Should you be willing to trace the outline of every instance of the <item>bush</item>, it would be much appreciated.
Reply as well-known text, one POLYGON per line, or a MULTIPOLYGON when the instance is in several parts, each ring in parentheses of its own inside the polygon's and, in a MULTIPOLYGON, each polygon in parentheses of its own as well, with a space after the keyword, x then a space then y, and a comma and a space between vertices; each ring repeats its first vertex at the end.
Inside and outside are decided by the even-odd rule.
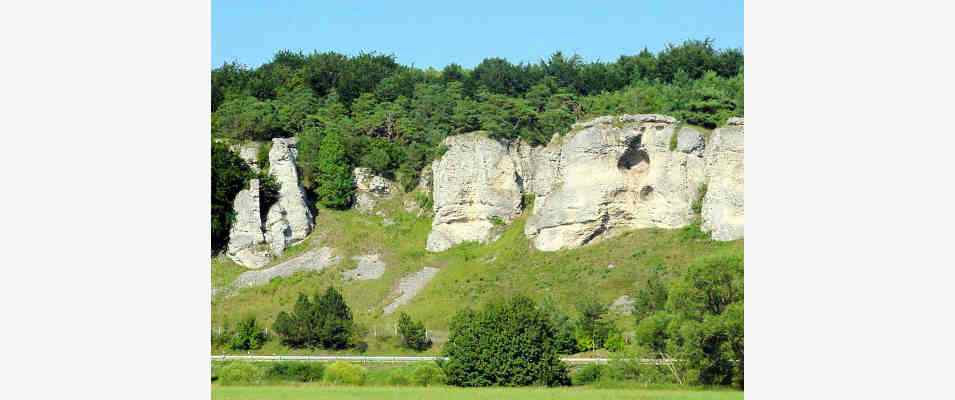
POLYGON ((229 341, 229 348, 232 350, 252 350, 261 348, 263 344, 267 341, 267 336, 263 329, 258 326, 254 317, 248 317, 241 321, 232 335, 229 341))
POLYGON ((519 296, 507 300, 492 302, 481 311, 461 310, 451 320, 449 337, 443 351, 449 359, 442 365, 449 384, 460 386, 489 386, 496 385, 509 386, 542 385, 552 386, 569 384, 566 366, 559 359, 555 342, 556 332, 546 313, 539 309, 530 298, 519 296))
POLYGON ((421 209, 430 211, 433 206, 433 202, 430 191, 429 193, 419 192, 415 192, 415 200, 417 204, 421 209))
POLYGON ((416 365, 414 368, 411 375, 411 382, 417 386, 427 386, 444 384, 446 381, 446 377, 443 370, 434 364, 427 363, 416 365))
POLYGON ((577 369, 571 376, 572 385, 583 385, 595 383, 606 373, 607 367, 599 364, 588 364, 577 369))
POLYGON ((406 314, 403 312, 399 315, 398 329, 402 339, 402 345, 412 350, 421 351, 425 350, 431 346, 432 342, 426 335, 426 331, 421 321, 414 321, 406 314))
POLYGON ((358 365, 339 361, 332 364, 325 369, 323 380, 328 383, 336 384, 355 385, 363 385, 367 375, 366 369, 358 365))
POLYGON ((266 372, 266 376, 271 379, 299 382, 315 382, 321 380, 324 368, 321 364, 309 362, 275 362, 270 365, 266 372))
POLYGON ((264 374, 263 370, 253 363, 243 362, 229 362, 223 364, 216 370, 215 374, 218 378, 218 382, 223 385, 248 385, 259 384, 263 382, 264 374))

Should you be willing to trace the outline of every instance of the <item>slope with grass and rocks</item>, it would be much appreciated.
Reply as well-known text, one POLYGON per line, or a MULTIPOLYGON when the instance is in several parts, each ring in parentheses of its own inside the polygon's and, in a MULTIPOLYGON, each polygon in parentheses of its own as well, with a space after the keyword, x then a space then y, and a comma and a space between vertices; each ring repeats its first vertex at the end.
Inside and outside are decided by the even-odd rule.
MULTIPOLYGON (((450 317, 458 310, 517 294, 548 301, 570 315, 579 300, 591 296, 608 305, 615 304, 613 318, 624 331, 632 330, 629 297, 646 282, 652 268, 660 266, 678 273, 699 257, 743 253, 742 154, 743 121, 735 120, 713 132, 687 126, 663 115, 603 117, 577 125, 565 135, 556 135, 548 145, 533 147, 521 142, 499 142, 479 133, 449 137, 447 153, 435 162, 414 191, 407 193, 383 179, 360 170, 356 208, 346 210, 318 209, 314 216, 314 233, 274 253, 253 272, 228 257, 215 257, 212 263, 213 296, 212 307, 213 328, 252 314, 265 326, 270 326, 279 312, 291 309, 300 291, 311 295, 333 285, 340 289, 369 344, 368 353, 404 354, 391 340, 399 311, 422 321, 437 345, 426 353, 437 353, 447 332, 450 317)), ((313 353, 288 350, 273 340, 257 353, 313 353)))

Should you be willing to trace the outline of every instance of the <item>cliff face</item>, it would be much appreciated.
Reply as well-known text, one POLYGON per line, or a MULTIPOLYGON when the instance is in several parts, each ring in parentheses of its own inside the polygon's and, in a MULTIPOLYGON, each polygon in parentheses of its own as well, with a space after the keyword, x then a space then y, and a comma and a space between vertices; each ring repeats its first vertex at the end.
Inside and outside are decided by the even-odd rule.
MULTIPOLYGON (((497 141, 480 132, 449 137, 444 141, 449 150, 424 172, 418 189, 432 192, 434 218, 426 246, 428 251, 442 251, 466 241, 488 242, 496 239, 502 228, 524 212, 530 213, 524 232, 537 250, 550 251, 579 247, 635 228, 681 228, 700 218, 701 228, 715 240, 735 240, 743 237, 744 214, 743 201, 743 119, 733 118, 707 138, 694 128, 680 127, 675 119, 660 115, 604 116, 577 124, 564 136, 555 135, 547 146, 531 146, 521 141, 497 141), (533 209, 524 209, 523 196, 535 195, 533 209), (707 187, 699 217, 692 209, 707 187)), ((259 268, 290 246, 305 239, 313 229, 313 216, 307 206, 295 164, 297 152, 295 139, 274 139, 269 154, 269 173, 280 185, 279 198, 262 221, 258 178, 236 196, 234 203, 236 219, 231 229, 227 255, 248 268, 259 268)), ((360 167, 354 171, 356 188, 356 209, 372 213, 376 202, 397 192, 395 184, 360 167)), ((234 149, 256 171, 257 145, 243 145, 234 149)))
MULTIPOLYGON (((260 210, 259 179, 252 179, 248 188, 241 191, 236 197, 233 208, 236 218, 231 229, 227 255, 235 262, 249 268, 259 268, 263 266, 275 256, 281 255, 286 247, 304 240, 313 228, 313 218, 306 204, 304 192, 300 185, 295 163, 297 152, 294 139, 277 138, 272 140, 272 147, 269 153, 269 174, 280 184, 278 201, 268 210, 266 220, 262 222, 260 210)), ((248 144, 235 149, 240 155, 256 172, 260 168, 256 164, 257 144, 248 144)))
POLYGON ((444 143, 450 148, 443 157, 432 164, 433 182, 433 204, 434 216, 431 232, 427 241, 427 251, 443 251, 456 244, 467 241, 485 242, 495 239, 493 232, 496 225, 508 223, 520 214, 522 191, 514 160, 508 156, 507 148, 500 142, 490 139, 480 132, 448 137, 444 143))
POLYGON ((744 236, 744 122, 742 118, 731 118, 726 126, 715 130, 705 152, 705 158, 708 188, 702 207, 703 230, 712 233, 713 239, 726 241, 740 239, 744 236))
POLYGON ((715 240, 733 240, 742 237, 742 124, 718 129, 708 146, 701 133, 691 128, 678 129, 674 118, 658 115, 625 115, 617 117, 602 117, 578 124, 564 137, 555 136, 547 146, 532 147, 522 142, 501 143, 478 133, 450 137, 445 141, 450 150, 433 165, 435 218, 427 247, 428 251, 442 251, 462 241, 494 241, 494 226, 511 222, 522 211, 531 212, 524 231, 536 249, 547 251, 578 247, 635 228, 677 228, 690 224, 695 217, 691 206, 705 183, 713 182, 704 200, 703 229, 712 232, 715 240), (537 197, 533 210, 521 210, 522 194, 533 194, 537 197))

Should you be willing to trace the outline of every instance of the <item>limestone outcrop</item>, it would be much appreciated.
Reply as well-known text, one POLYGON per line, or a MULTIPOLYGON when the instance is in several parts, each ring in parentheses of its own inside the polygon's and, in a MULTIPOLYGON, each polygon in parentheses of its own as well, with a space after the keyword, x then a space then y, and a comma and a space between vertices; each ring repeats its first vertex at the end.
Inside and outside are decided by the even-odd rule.
POLYGON ((515 163, 502 143, 487 137, 483 132, 465 134, 448 137, 444 142, 449 149, 443 157, 432 164, 433 182, 433 203, 434 217, 426 248, 430 251, 443 251, 454 245, 468 241, 487 242, 494 239, 499 230, 495 228, 511 221, 521 213, 521 201, 522 191, 515 163))
POLYGON ((314 220, 305 200, 304 190, 301 186, 295 163, 297 155, 296 140, 292 138, 274 138, 272 142, 272 147, 269 153, 269 174, 280 184, 278 201, 269 209, 265 228, 266 232, 266 238, 269 242, 274 256, 282 255, 284 249, 305 239, 312 230, 314 220))
POLYGON ((693 145, 683 146, 691 152, 669 151, 672 134, 692 138, 693 132, 684 133, 675 131, 676 122, 673 118, 659 115, 626 115, 619 117, 602 117, 576 125, 559 143, 552 142, 548 147, 560 146, 551 151, 558 154, 555 179, 550 189, 537 199, 535 209, 524 229, 536 249, 548 251, 577 247, 630 229, 655 227, 676 228, 688 224, 693 216, 691 204, 704 180, 703 161, 693 145))
POLYGON ((742 237, 742 119, 734 119, 714 133, 709 144, 703 133, 691 127, 681 127, 673 117, 652 114, 599 117, 576 125, 564 136, 555 135, 547 146, 531 146, 521 141, 496 141, 479 132, 449 137, 444 143, 450 150, 432 164, 434 209, 435 216, 427 244, 428 251, 442 251, 464 241, 493 241, 501 231, 499 227, 510 222, 522 212, 530 212, 524 232, 538 250, 550 251, 578 247, 635 228, 679 228, 692 223, 696 217, 693 207, 706 183, 710 183, 703 205, 702 225, 717 240, 734 240, 742 237), (526 194, 536 195, 533 210, 523 210, 522 197, 526 194))
POLYGON ((263 230, 260 211, 259 179, 251 179, 249 188, 241 190, 236 196, 233 206, 235 218, 231 227, 227 251, 228 257, 237 263, 250 268, 262 268, 272 257, 263 230))
POLYGON ((355 183, 355 201, 353 207, 363 213, 372 213, 379 201, 389 197, 393 194, 397 192, 397 188, 392 181, 380 176, 374 174, 370 168, 358 167, 353 170, 353 174, 355 183))
MULTIPOLYGON (((304 190, 300 186, 298 174, 295 165, 296 150, 295 139, 278 138, 272 140, 272 146, 269 152, 269 173, 279 185, 279 197, 266 214, 265 220, 262 219, 259 179, 250 179, 249 188, 240 191, 236 196, 233 207, 236 217, 230 232, 227 255, 235 262, 249 268, 260 268, 266 264, 274 257, 282 254, 285 248, 305 239, 313 228, 313 218, 305 200, 304 190)), ((255 172, 259 169, 256 159, 259 144, 252 143, 232 147, 255 172)))
POLYGON ((740 118, 730 118, 727 125, 714 131, 706 148, 704 157, 708 182, 707 190, 702 207, 702 229, 710 233, 713 239, 723 241, 741 239, 744 234, 744 120, 740 118))

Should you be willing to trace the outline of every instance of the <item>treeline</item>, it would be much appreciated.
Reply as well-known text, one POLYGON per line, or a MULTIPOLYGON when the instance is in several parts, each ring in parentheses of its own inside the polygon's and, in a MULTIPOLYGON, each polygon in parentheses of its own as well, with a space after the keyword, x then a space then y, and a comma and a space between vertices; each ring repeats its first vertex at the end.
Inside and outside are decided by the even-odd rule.
MULTIPOLYGON (((212 71, 212 132, 215 137, 243 140, 264 140, 295 135, 300 138, 300 160, 306 188, 315 192, 324 173, 320 165, 344 164, 347 174, 335 173, 328 185, 344 179, 352 167, 363 166, 399 180, 407 189, 413 186, 421 169, 441 153, 441 141, 449 135, 483 129, 495 138, 521 138, 533 144, 546 143, 554 133, 564 132, 577 120, 599 115, 626 113, 667 113, 692 124, 714 127, 743 112, 743 54, 739 49, 716 50, 711 40, 691 41, 669 46, 655 54, 646 50, 636 55, 622 56, 614 62, 584 62, 578 55, 566 56, 559 52, 538 63, 514 64, 502 58, 487 58, 471 70, 452 64, 440 70, 398 65, 393 56, 370 53, 351 57, 331 52, 306 54, 280 50, 272 61, 254 69, 230 62, 212 71), (323 159, 320 148, 328 135, 348 152, 332 152, 323 159)), ((348 188, 314 196, 329 206, 348 206, 348 188)))

